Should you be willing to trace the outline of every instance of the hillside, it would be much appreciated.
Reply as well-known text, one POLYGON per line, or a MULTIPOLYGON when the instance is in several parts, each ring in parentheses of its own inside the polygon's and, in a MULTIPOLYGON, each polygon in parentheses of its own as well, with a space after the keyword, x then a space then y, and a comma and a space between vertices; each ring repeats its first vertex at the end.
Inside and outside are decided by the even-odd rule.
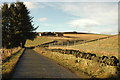
MULTIPOLYGON (((66 49, 70 49, 79 50, 83 52, 95 53, 96 54, 100 56, 104 55, 108 56, 112 56, 113 55, 117 57, 118 57, 118 35, 116 35, 116 36, 105 39, 100 40, 87 43, 82 44, 78 44, 69 46, 62 46, 56 47, 58 46, 53 47, 55 46, 49 48, 61 48, 64 49, 62 48, 66 49)), ((88 38, 87 36, 89 35, 84 35, 83 37, 82 35, 82 39, 85 38, 83 39, 88 39, 88 38)), ((99 37, 97 36, 98 37, 93 37, 95 38, 99 37)), ((89 39, 93 39, 91 38, 89 38, 89 39)))
POLYGON ((46 37, 39 37, 35 38, 32 42, 32 40, 27 40, 25 46, 28 47, 36 46, 41 44, 53 41, 53 40, 46 37))

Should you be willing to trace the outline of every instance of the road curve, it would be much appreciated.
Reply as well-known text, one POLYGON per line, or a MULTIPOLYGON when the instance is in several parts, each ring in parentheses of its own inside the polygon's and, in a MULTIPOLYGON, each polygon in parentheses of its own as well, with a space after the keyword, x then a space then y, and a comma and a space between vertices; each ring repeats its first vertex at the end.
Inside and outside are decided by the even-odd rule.
POLYGON ((13 78, 78 78, 76 75, 67 69, 59 65, 53 61, 39 54, 33 50, 31 49, 26 49, 20 60, 17 65, 15 69, 15 72, 13 74, 13 78))

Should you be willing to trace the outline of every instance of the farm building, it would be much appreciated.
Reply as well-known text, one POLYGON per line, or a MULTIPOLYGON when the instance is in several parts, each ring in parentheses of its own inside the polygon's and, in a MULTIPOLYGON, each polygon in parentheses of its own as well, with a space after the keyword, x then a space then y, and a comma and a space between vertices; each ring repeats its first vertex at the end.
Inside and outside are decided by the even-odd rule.
POLYGON ((37 34, 39 34, 39 36, 59 36, 59 37, 64 35, 61 33, 49 32, 41 32, 37 34))
POLYGON ((64 35, 61 33, 55 33, 57 34, 55 35, 60 37, 64 35))

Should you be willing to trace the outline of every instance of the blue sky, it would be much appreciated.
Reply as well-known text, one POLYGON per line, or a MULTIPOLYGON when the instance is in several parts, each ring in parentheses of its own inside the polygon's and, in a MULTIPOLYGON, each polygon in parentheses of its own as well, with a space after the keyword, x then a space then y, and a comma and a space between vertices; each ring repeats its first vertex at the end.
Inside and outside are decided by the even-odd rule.
POLYGON ((33 3, 29 2, 25 2, 26 5, 31 12, 31 15, 34 16, 34 22, 35 26, 39 25, 40 26, 37 31, 42 31, 40 32, 49 31, 60 31, 58 32, 69 31, 86 32, 96 33, 109 34, 116 34, 118 31, 118 6, 116 2, 84 2, 86 3, 80 2, 45 2, 39 2, 33 3))
MULTIPOLYGON (((98 33, 101 34, 117 34, 118 32, 118 0, 115 1, 111 0, 108 1, 112 1, 111 2, 107 2, 108 0, 104 0, 105 2, 95 2, 96 0, 92 0, 93 2, 24 2, 24 3, 30 11, 31 16, 33 16, 34 17, 33 22, 34 26, 40 26, 37 30, 37 32, 44 32, 48 31, 55 32, 53 31, 58 32, 73 31, 82 32, 98 33)), ((23 0, 19 0, 21 1, 23 0)), ((29 0, 25 0, 27 1, 29 0)))

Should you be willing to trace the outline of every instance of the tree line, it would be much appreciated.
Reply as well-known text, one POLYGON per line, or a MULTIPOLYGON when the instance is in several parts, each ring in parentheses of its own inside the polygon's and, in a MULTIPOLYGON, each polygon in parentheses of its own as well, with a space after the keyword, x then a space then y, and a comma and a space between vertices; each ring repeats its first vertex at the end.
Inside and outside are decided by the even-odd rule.
POLYGON ((32 25, 33 20, 32 22, 33 17, 31 15, 30 17, 30 12, 27 8, 23 2, 16 2, 14 3, 9 3, 11 4, 5 3, 4 3, 1 9, 2 9, 2 46, 5 48, 11 48, 20 46, 24 47, 25 43, 27 39, 34 40, 34 38, 38 35, 35 31, 38 27, 35 28, 33 23, 32 25))

